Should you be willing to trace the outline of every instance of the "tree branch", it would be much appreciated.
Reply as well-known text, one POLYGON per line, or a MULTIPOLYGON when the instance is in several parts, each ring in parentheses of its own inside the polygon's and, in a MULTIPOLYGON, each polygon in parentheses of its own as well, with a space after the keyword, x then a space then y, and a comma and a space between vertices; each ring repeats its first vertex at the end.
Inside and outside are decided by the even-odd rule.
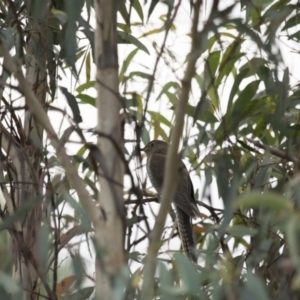
POLYGON ((169 148, 165 168, 165 175, 160 209, 152 232, 150 236, 150 242, 146 258, 141 297, 140 299, 147 300, 153 299, 154 291, 154 279, 156 267, 156 259, 160 244, 161 237, 164 227, 166 218, 172 201, 174 197, 177 180, 178 154, 178 149, 181 135, 183 130, 186 107, 188 102, 192 79, 195 74, 195 68, 196 62, 201 53, 199 50, 199 34, 197 28, 199 20, 199 13, 202 2, 201 0, 197 0, 194 6, 194 13, 192 29, 192 46, 187 65, 184 77, 182 81, 182 87, 175 113, 175 125, 171 133, 171 145, 169 148))
POLYGON ((269 152, 274 155, 278 157, 295 163, 298 164, 300 163, 300 160, 294 157, 293 157, 287 153, 271 147, 267 145, 265 145, 258 141, 252 140, 254 139, 247 138, 248 141, 252 143, 256 146, 269 152))

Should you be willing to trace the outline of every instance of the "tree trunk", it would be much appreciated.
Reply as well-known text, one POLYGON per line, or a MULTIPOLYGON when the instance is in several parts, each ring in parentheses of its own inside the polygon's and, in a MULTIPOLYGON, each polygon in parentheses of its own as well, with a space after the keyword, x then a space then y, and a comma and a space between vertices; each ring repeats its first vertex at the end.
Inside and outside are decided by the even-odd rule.
POLYGON ((112 299, 112 285, 113 279, 119 272, 124 262, 124 255, 123 251, 124 239, 124 229, 123 220, 124 216, 123 191, 123 180, 124 168, 121 156, 123 152, 123 147, 120 116, 121 104, 118 88, 119 83, 118 78, 117 32, 116 29, 116 23, 117 1, 113 0, 99 1, 101 0, 95 0, 95 8, 97 24, 95 35, 95 61, 97 66, 96 85, 98 93, 97 101, 98 115, 98 122, 97 131, 99 135, 98 141, 98 145, 101 155, 99 173, 101 194, 99 196, 99 202, 104 215, 104 219, 102 228, 95 228, 95 234, 102 243, 98 246, 96 268, 96 292, 99 299, 112 299))

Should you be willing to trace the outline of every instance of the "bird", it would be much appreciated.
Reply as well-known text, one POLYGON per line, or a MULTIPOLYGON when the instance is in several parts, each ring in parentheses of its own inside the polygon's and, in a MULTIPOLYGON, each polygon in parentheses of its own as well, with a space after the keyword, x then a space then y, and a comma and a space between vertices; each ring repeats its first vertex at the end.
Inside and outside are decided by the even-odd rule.
MULTIPOLYGON (((178 178, 176 190, 173 202, 174 203, 178 229, 182 244, 183 251, 187 257, 188 257, 195 263, 197 262, 197 258, 195 254, 195 245, 193 237, 191 218, 195 218, 201 216, 194 197, 194 190, 192 182, 186 167, 182 160, 179 158, 178 167, 178 178)), ((161 140, 152 140, 143 148, 140 150, 145 152, 147 156, 147 160, 146 167, 148 176, 153 187, 157 192, 159 196, 161 196, 163 187, 165 166, 169 144, 161 140)))

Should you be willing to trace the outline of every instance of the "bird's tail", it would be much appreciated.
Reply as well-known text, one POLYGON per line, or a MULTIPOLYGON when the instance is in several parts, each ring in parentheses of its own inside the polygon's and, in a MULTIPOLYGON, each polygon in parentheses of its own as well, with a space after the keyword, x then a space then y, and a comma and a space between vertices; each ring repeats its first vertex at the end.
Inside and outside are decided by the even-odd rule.
POLYGON ((197 258, 194 252, 195 248, 195 246, 193 238, 193 234, 191 224, 191 217, 182 210, 179 207, 175 206, 175 210, 177 219, 178 229, 181 240, 184 253, 195 263, 197 263, 197 258))

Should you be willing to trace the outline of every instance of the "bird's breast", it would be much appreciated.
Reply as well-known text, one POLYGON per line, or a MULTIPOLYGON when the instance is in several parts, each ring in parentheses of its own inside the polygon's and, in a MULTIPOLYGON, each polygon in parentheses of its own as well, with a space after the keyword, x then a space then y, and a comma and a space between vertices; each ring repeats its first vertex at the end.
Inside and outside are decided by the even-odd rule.
POLYGON ((147 160, 147 170, 148 176, 152 185, 159 194, 161 193, 163 181, 163 170, 162 166, 157 166, 153 160, 153 156, 150 156, 147 160))

